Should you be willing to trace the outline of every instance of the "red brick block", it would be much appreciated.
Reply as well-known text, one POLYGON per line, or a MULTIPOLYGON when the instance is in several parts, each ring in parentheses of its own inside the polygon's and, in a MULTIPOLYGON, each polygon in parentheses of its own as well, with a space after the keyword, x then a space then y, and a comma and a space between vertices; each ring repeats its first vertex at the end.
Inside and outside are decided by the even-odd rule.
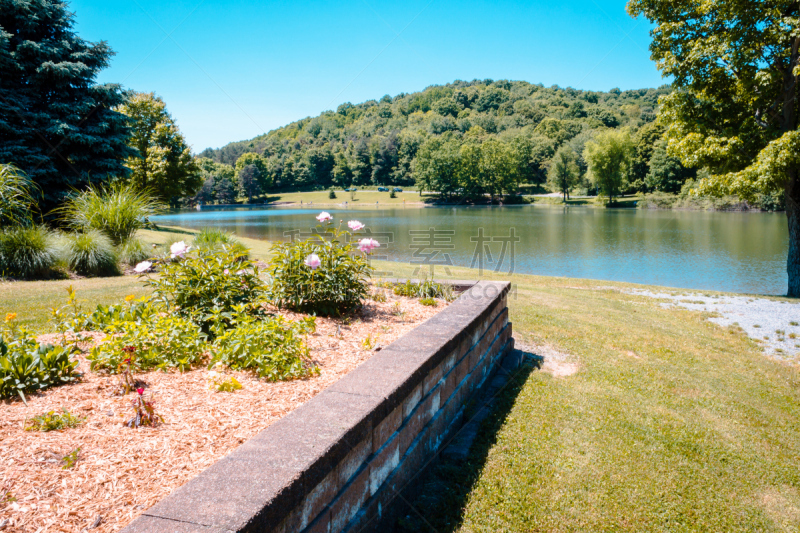
POLYGON ((332 504, 330 511, 330 532, 336 532, 341 531, 360 509, 369 496, 370 484, 370 468, 364 468, 337 498, 332 504))
POLYGON ((397 430, 402 422, 403 418, 403 406, 399 405, 385 418, 374 428, 372 440, 372 453, 376 453, 390 438, 397 430))
POLYGON ((377 456, 370 461, 370 476, 369 495, 371 496, 375 494, 386 479, 400 463, 399 444, 399 439, 395 438, 379 452, 377 456))
POLYGON ((342 487, 348 483, 366 461, 372 452, 372 440, 371 435, 366 439, 361 441, 356 444, 342 461, 336 467, 338 487, 342 487))

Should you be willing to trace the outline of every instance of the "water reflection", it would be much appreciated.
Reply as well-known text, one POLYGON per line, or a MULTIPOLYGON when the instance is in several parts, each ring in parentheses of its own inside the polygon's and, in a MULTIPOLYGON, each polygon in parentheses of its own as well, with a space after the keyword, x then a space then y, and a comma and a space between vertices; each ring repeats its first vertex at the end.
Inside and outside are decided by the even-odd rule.
MULTIPOLYGON (((508 271, 512 266, 508 252, 502 265, 498 263, 504 237, 508 238, 512 227, 519 240, 514 247, 514 269, 520 273, 613 280, 687 288, 768 294, 785 294, 787 282, 785 263, 788 245, 788 233, 784 214, 677 211, 606 210, 576 207, 535 206, 509 206, 505 207, 459 207, 360 209, 324 208, 338 220, 360 219, 374 232, 392 232, 393 241, 388 250, 388 259, 407 262, 420 259, 420 250, 413 247, 411 230, 453 231, 450 238, 456 249, 447 250, 454 265, 469 266, 474 263, 476 251, 485 246, 484 267, 490 270, 508 271), (479 243, 480 227, 491 240, 487 243, 479 243)), ((261 207, 183 212, 154 217, 159 224, 198 228, 213 226, 247 237, 271 240, 281 239, 291 230, 311 231, 319 208, 265 208, 261 207)), ((432 261, 443 259, 440 253, 432 261)))

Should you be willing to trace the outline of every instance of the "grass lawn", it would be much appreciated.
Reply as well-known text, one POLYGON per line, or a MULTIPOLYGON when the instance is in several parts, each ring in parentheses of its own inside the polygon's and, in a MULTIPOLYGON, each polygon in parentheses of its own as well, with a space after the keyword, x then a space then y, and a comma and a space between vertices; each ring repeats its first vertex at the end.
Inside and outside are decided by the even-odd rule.
POLYGON ((297 192, 271 194, 265 200, 270 203, 281 202, 300 203, 301 201, 305 204, 310 202, 321 205, 337 205, 346 201, 352 205, 373 205, 377 202, 381 205, 397 205, 422 203, 427 199, 432 199, 436 196, 425 194, 421 195, 416 191, 396 192, 396 198, 390 198, 390 192, 364 191, 359 190, 355 194, 355 200, 351 200, 351 193, 336 189, 337 199, 329 199, 329 191, 297 192))
MULTIPOLYGON (((656 300, 621 292, 632 285, 611 282, 515 275, 492 275, 496 279, 510 279, 516 285, 509 302, 517 345, 548 346, 569 355, 569 362, 579 365, 576 374, 560 377, 538 370, 523 373, 503 394, 500 408, 489 418, 466 464, 438 466, 413 504, 418 512, 404 523, 408 530, 437 532, 602 531, 797 531, 800 526, 800 376, 797 365, 775 362, 761 353, 758 345, 736 329, 725 329, 706 321, 701 313, 661 308, 656 300)), ((98 302, 119 301, 124 295, 141 292, 135 277, 0 284, 0 313, 16 311, 21 321, 44 331, 49 307, 65 299, 64 287, 72 283, 89 308, 98 302)), ((378 267, 400 277, 412 275, 412 265, 379 262, 378 267)), ((475 271, 453 268, 452 277, 466 279, 477 277, 475 271)), ((146 232, 142 238, 163 242, 171 236, 164 232, 146 232)), ((266 253, 264 244, 253 255, 266 253)))

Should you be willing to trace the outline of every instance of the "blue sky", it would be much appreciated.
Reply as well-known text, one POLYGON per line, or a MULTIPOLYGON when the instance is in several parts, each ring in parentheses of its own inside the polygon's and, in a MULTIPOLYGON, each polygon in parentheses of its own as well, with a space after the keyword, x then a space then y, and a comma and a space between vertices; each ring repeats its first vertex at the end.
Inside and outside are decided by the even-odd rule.
POLYGON ((98 81, 119 83, 139 91, 153 91, 162 96, 194 151, 252 137, 301 118, 314 115, 348 101, 355 103, 462 79, 507 79, 596 90, 654 87, 665 83, 649 58, 649 23, 628 17, 624 0, 529 1, 525 2, 432 0, 325 2, 234 0, 72 0, 69 8, 76 13, 76 31, 90 41, 106 40, 117 53, 110 68, 102 72, 98 81))

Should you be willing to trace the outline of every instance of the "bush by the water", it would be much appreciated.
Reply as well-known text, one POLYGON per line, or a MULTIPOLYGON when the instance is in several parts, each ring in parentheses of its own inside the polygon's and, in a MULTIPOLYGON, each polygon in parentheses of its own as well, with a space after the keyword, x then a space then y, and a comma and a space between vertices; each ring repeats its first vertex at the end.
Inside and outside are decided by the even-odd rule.
POLYGON ((5 325, 0 334, 0 398, 5 399, 19 397, 25 400, 25 395, 54 386, 70 382, 75 379, 75 369, 78 363, 70 358, 70 348, 38 343, 33 335, 25 329, 13 325, 14 315, 10 314, 6 317, 5 325))
MULTIPOLYGON (((272 249, 273 255, 269 273, 271 277, 270 296, 276 305, 299 311, 328 316, 337 316, 351 312, 361 307, 368 294, 368 280, 372 272, 367 256, 372 247, 357 250, 351 241, 355 239, 350 232, 333 227, 330 222, 330 215, 323 213, 324 231, 307 239, 275 244, 272 249)), ((358 222, 356 227, 363 228, 358 222)))
POLYGON ((76 231, 83 232, 90 230, 102 231, 115 245, 119 245, 134 236, 137 230, 145 227, 147 219, 155 213, 159 205, 147 192, 138 190, 132 185, 117 183, 103 188, 93 187, 70 198, 59 210, 63 220, 76 231))
POLYGON ((171 311, 192 320, 202 327, 204 332, 209 332, 211 324, 219 320, 219 315, 233 312, 235 306, 254 302, 264 294, 264 285, 259 276, 258 268, 248 260, 243 260, 235 250, 224 249, 219 251, 199 251, 195 254, 164 263, 161 267, 160 275, 145 282, 153 291, 153 299, 171 311))
POLYGON ((117 248, 117 253, 120 262, 128 265, 133 266, 149 258, 151 254, 142 241, 133 236, 121 242, 117 248))
POLYGON ((0 276, 8 275, 27 279, 48 277, 57 260, 58 251, 54 234, 44 226, 24 226, 20 225, 0 230, 0 276))
POLYGON ((247 259, 249 256, 249 249, 231 235, 217 228, 205 228, 197 234, 192 243, 199 251, 208 252, 213 252, 225 250, 230 250, 240 259, 247 259))
POLYGON ((85 276, 119 275, 118 258, 114 248, 109 238, 99 231, 90 229, 83 233, 73 233, 63 236, 64 259, 70 270, 85 276))

